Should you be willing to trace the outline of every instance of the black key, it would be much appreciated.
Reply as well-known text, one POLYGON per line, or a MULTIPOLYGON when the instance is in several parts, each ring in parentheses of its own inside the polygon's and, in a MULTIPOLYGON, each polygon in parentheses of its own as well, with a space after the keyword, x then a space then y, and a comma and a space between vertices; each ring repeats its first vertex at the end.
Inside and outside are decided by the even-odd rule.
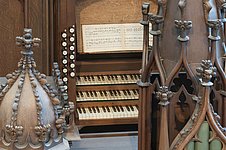
POLYGON ((88 108, 90 113, 93 113, 92 109, 89 107, 88 108))
POLYGON ((99 107, 96 107, 97 112, 100 113, 100 111, 99 107))
POLYGON ((99 82, 100 80, 101 82, 101 76, 98 75, 97 77, 99 82))
POLYGON ((95 114, 97 112, 95 108, 96 107, 92 107, 92 110, 95 114))
POLYGON ((82 113, 81 109, 79 107, 78 109, 79 113, 82 113))
POLYGON ((121 106, 119 106, 122 112, 124 112, 124 108, 121 106))
POLYGON ((104 112, 107 112, 106 108, 103 106, 102 107, 104 112))
POLYGON ((87 90, 86 93, 87 97, 90 97, 90 94, 87 90))
POLYGON ((82 108, 83 113, 87 113, 86 112, 85 108, 82 108))

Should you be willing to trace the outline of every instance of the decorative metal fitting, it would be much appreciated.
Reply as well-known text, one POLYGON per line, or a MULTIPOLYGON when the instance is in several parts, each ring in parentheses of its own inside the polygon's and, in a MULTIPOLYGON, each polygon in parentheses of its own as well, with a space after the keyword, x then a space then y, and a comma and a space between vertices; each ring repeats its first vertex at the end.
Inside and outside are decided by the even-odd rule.
POLYGON ((210 60, 202 60, 202 62, 201 67, 199 67, 196 69, 197 73, 198 78, 199 76, 199 80, 200 80, 202 85, 205 86, 211 86, 214 84, 210 81, 213 76, 216 76, 216 68, 214 67, 213 66, 210 60))
POLYGON ((155 35, 160 35, 161 33, 160 29, 158 28, 160 28, 160 24, 163 23, 164 19, 163 16, 157 15, 155 15, 151 13, 148 15, 148 20, 151 22, 152 26, 152 31, 151 29, 150 34, 155 35))
POLYGON ((21 53, 25 55, 29 55, 33 54, 32 49, 32 47, 38 47, 40 42, 42 41, 38 38, 33 38, 32 40, 32 29, 29 29, 25 28, 24 31, 24 35, 21 37, 17 36, 19 37, 16 37, 16 45, 21 46, 24 48, 25 48, 25 50, 21 52, 21 53))
POLYGON ((160 99, 159 105, 166 106, 169 104, 169 100, 173 95, 174 94, 170 91, 169 91, 167 86, 162 86, 160 87, 158 92, 156 92, 156 97, 159 101, 160 99))
POLYGON ((177 29, 178 27, 179 33, 179 37, 178 35, 177 39, 182 42, 186 42, 189 41, 189 38, 187 34, 188 34, 189 29, 193 28, 192 27, 192 21, 185 21, 179 20, 175 20, 175 25, 177 29))
POLYGON ((211 34, 207 37, 211 40, 216 41, 220 40, 219 31, 220 27, 222 26, 222 22, 219 20, 208 20, 208 25, 211 29, 211 34))

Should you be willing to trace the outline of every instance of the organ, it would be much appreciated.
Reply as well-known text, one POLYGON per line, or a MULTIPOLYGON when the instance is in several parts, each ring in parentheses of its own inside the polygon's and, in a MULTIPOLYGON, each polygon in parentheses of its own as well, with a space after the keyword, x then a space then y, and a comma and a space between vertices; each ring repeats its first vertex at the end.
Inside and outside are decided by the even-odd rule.
MULTIPOLYGON (((149 4, 145 3, 142 8, 143 17, 142 24, 144 29, 137 23, 142 17, 140 12, 141 0, 72 0, 46 1, 35 7, 39 3, 37 0, 30 3, 26 0, 24 4, 25 24, 30 23, 27 19, 29 10, 33 9, 30 16, 32 22, 38 18, 41 27, 33 26, 35 32, 40 29, 45 33, 42 37, 44 45, 51 49, 39 51, 46 58, 50 57, 50 61, 41 58, 37 60, 48 66, 52 59, 58 60, 59 66, 54 62, 53 67, 53 73, 54 85, 51 77, 49 81, 57 88, 50 89, 51 95, 62 100, 53 99, 54 104, 61 103, 56 111, 66 119, 66 123, 61 119, 56 122, 60 134, 62 134, 62 123, 68 127, 66 135, 70 136, 75 133, 68 134, 72 129, 73 120, 77 126, 124 125, 139 123, 139 150, 160 149, 168 150, 179 149, 193 150, 203 149, 218 150, 225 149, 226 104, 225 99, 226 94, 225 87, 226 82, 225 77, 225 2, 221 0, 207 0, 203 1, 189 0, 168 1, 158 0, 158 13, 149 13, 149 4), (148 40, 150 35, 154 36, 152 48, 148 40), (143 42, 140 30, 144 30, 143 42), (47 15, 33 15, 43 13, 47 15), (153 29, 148 30, 151 24, 153 29), (74 117, 69 115, 74 112, 74 117), (142 55, 141 49, 145 50, 142 55)), ((9 8, 15 10, 15 5, 9 5, 7 1, 0 4, 4 8, 3 12, 9 8)), ((11 19, 3 21, 6 30, 10 22, 14 23, 11 19)), ((15 114, 18 102, 15 98, 13 109, 15 114)), ((14 136, 14 127, 6 125, 7 130, 12 127, 12 136, 14 136)), ((45 131, 41 126, 34 129, 45 131)), ((4 46, 9 44, 1 44, 4 55, 4 46)), ((4 70, 8 67, 4 66, 0 69, 4 70)), ((46 84, 45 90, 51 85, 46 84)), ((17 70, 12 75, 17 75, 17 70)), ((15 128, 21 130, 21 126, 15 128)), ((39 77, 45 78, 44 74, 39 77)), ((3 34, 4 39, 8 37, 3 34)), ((10 78, 9 84, 13 82, 10 78)), ((33 89, 36 85, 32 83, 33 89)), ((6 13, 1 13, 5 17, 6 13)), ((11 74, 6 77, 11 78, 11 74)), ((2 88, 6 87, 5 83, 2 88)))

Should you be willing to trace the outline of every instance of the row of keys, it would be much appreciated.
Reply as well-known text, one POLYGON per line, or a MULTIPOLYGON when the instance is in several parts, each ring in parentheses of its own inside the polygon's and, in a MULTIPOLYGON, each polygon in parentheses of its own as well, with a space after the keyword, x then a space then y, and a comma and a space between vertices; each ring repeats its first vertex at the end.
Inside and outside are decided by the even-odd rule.
POLYGON ((108 119, 125 118, 133 118, 133 117, 137 118, 138 116, 138 106, 126 105, 128 106, 108 106, 96 107, 98 106, 92 107, 86 107, 88 108, 81 107, 77 108, 77 112, 79 117, 79 120, 97 119, 108 119))
POLYGON ((101 85, 118 84, 133 84, 137 82, 140 78, 140 74, 122 74, 120 75, 98 75, 82 76, 77 76, 77 85, 101 85))
POLYGON ((130 90, 118 90, 100 91, 77 91, 76 101, 95 101, 112 100, 123 100, 127 99, 134 100, 138 100, 139 98, 139 93, 138 89, 134 89, 130 90))

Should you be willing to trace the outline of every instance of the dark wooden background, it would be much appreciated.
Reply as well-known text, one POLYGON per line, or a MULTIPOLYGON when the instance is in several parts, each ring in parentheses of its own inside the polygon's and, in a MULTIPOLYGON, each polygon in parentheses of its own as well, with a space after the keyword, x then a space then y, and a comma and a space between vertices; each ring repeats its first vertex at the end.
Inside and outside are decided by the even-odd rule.
MULTIPOLYGON (((24 7, 25 3, 24 0, 0 0, 0 56, 1 54, 0 61, 0 76, 4 76, 9 73, 15 70, 17 66, 17 62, 18 62, 21 56, 20 54, 21 48, 17 47, 15 43, 15 36, 21 36, 23 33, 25 15, 25 11, 24 7)), ((50 39, 51 35, 50 25, 51 17, 49 17, 51 13, 53 3, 52 5, 51 0, 30 0, 28 4, 29 20, 29 27, 33 29, 33 37, 41 38, 42 42, 39 48, 34 49, 35 53, 34 56, 36 61, 38 65, 38 69, 43 72, 49 74, 49 69, 50 63, 52 60, 51 49, 51 42, 47 39, 50 39)))

